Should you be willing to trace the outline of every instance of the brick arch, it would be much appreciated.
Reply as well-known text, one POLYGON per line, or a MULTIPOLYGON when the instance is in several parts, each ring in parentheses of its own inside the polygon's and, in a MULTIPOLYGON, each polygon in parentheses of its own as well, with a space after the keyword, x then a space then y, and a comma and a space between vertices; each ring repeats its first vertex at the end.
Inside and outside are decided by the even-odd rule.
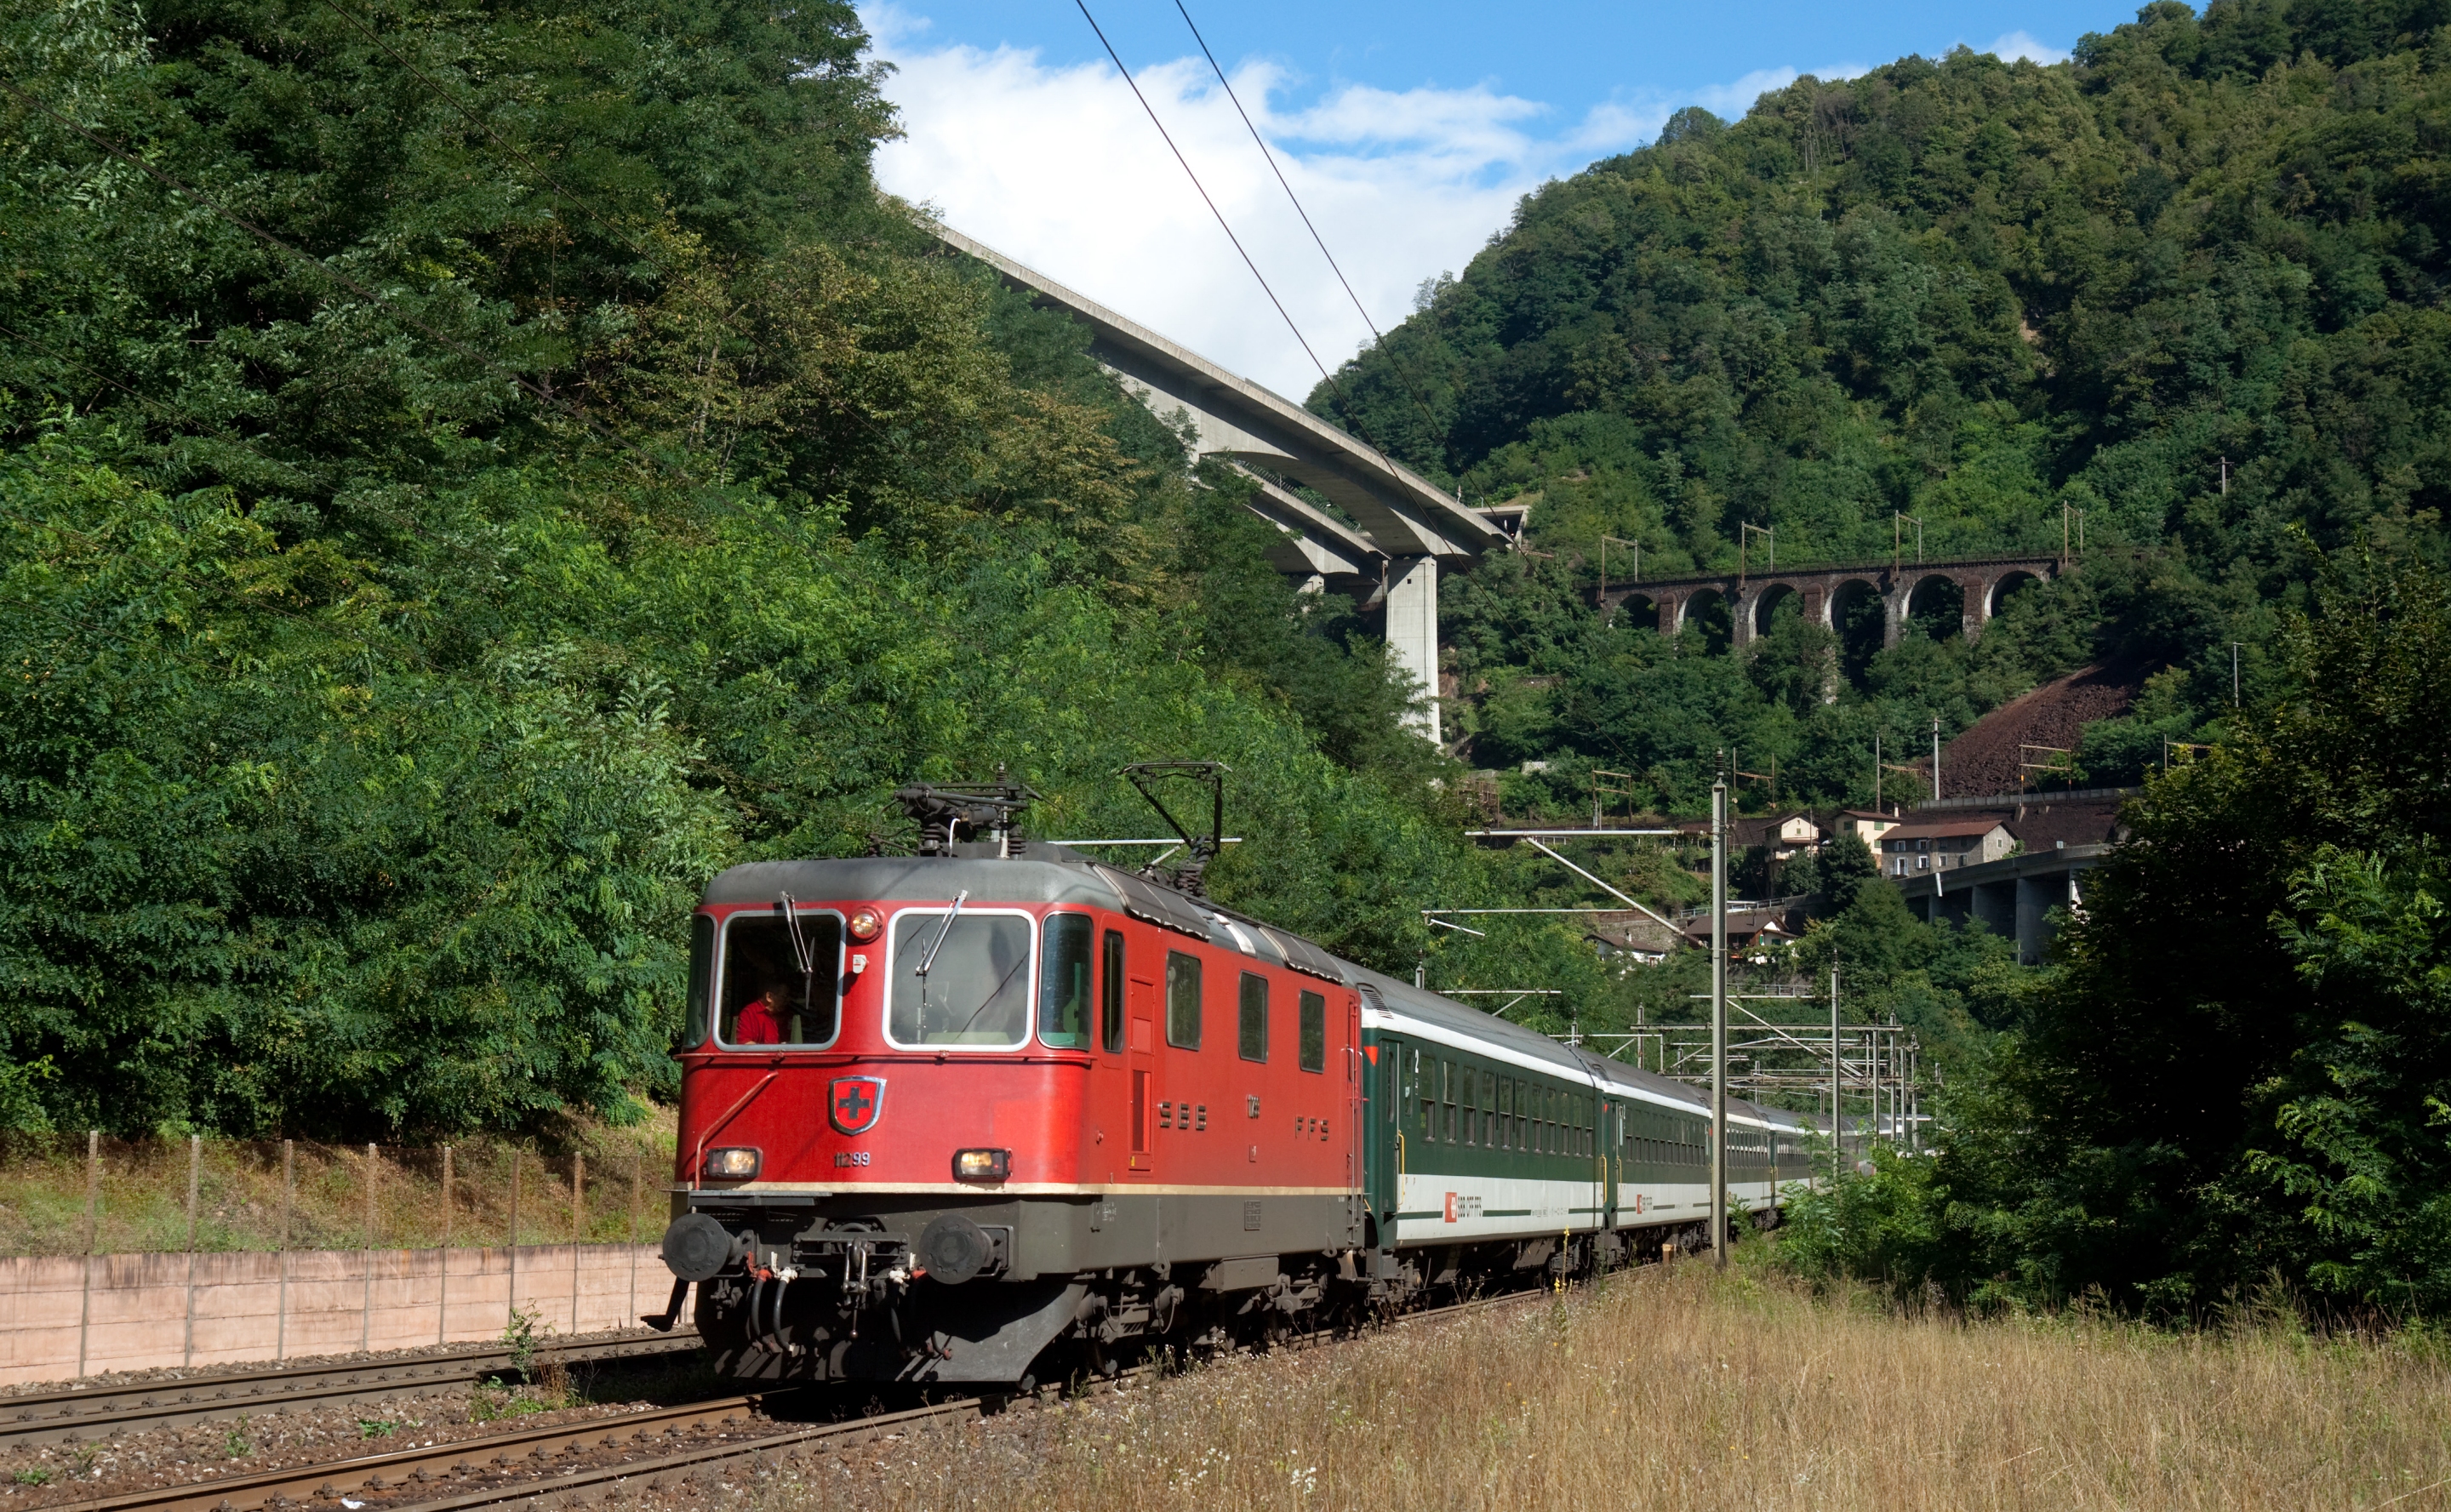
POLYGON ((2018 569, 2010 569, 1999 574, 1986 584, 1982 596, 1984 620, 1996 617, 2010 595, 2043 580, 2038 573, 2018 569))
POLYGON ((1663 597, 1637 590, 1625 594, 1618 599, 1608 616, 1608 621, 1615 624, 1621 616, 1629 628, 1647 620, 1655 628, 1659 626, 1665 600, 1663 597))
POLYGON ((1750 595, 1745 616, 1749 639, 1767 633, 1779 604, 1790 599, 1796 599, 1801 604, 1802 593, 1795 585, 1783 581, 1774 581, 1763 584, 1750 595))

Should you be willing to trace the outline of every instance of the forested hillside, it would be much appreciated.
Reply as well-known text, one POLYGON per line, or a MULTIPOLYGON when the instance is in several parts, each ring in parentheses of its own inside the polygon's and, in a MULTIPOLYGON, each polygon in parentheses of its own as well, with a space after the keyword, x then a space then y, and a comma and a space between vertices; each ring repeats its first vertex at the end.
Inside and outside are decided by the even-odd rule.
POLYGON ((671 1083, 687 911, 711 873, 739 859, 908 847, 890 790, 911 779, 988 779, 1002 761, 1047 795, 1034 833, 1145 833, 1152 821, 1110 774, 1124 760, 1191 756, 1229 761, 1239 848, 1211 874, 1220 893, 1402 970, 1423 894, 1466 889, 1473 861, 1437 816, 1436 754, 1396 729, 1408 694, 1348 613, 1300 613, 1226 481, 1193 488, 1179 442, 1087 362, 1080 333, 1012 300, 876 194, 868 156, 892 123, 849 5, 773 9, 716 0, 513 1, 461 8, 342 0, 36 0, 0 17, 0 644, 12 676, 0 714, 0 1126, 365 1137, 524 1126, 564 1108, 621 1116, 671 1083))
MULTIPOLYGON (((1452 581, 1444 607, 1473 765, 1552 759, 1544 776, 1507 779, 1511 802, 1577 805, 1593 765, 1643 775, 1654 801, 1691 808, 1723 746, 1758 771, 1775 755, 1788 796, 1867 800, 1875 732, 1895 751, 1922 749, 1932 715, 1951 732, 2037 681, 2099 658, 2153 679, 2128 717, 2093 728, 2080 758, 2087 781, 2134 781, 2171 738, 2217 736, 2230 700, 2230 641, 2241 641, 2247 699, 2277 693, 2279 613, 2303 601, 2317 553, 2361 541, 2394 550, 2443 542, 2451 324, 2442 304, 2451 10, 2431 1, 2222 0, 2201 15, 2165 0, 2053 68, 1970 53, 1903 60, 1844 83, 1803 78, 1729 124, 1689 108, 1653 145, 1541 188, 1460 276, 1424 289, 1422 309, 1310 401, 1475 500, 1533 499, 1534 557, 1452 581), (1780 625, 1753 657, 1716 656, 1706 631, 1676 646, 1636 624, 1602 625, 1584 604, 1604 535, 1640 543, 1645 575, 1733 568, 1742 525, 1774 526, 1779 561, 1884 561, 1917 531, 1932 557, 2059 550, 2065 525, 2088 546, 2079 578, 2020 596, 1973 649, 1952 638, 1955 614, 1882 654, 1876 625, 1780 625), (1824 704, 1822 669, 1834 651, 1847 675, 1841 697, 1824 704)), ((1632 551, 1612 545, 1612 577, 1622 582, 1632 551)))

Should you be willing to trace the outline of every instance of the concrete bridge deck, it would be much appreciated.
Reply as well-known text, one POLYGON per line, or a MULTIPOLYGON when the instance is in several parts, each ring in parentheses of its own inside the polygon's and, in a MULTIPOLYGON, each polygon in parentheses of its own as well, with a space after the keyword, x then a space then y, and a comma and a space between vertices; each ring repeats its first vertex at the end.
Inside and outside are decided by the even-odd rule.
POLYGON ((1767 631, 1778 605, 1793 595, 1808 622, 1834 629, 1861 598, 1878 598, 1884 608, 1884 647, 1896 647, 1918 602, 1961 594, 1961 634, 1973 641, 2008 595, 2028 582, 2055 579, 2067 566, 2056 555, 1963 559, 1925 562, 1770 569, 1609 584, 1592 596, 1605 618, 1623 608, 1656 616, 1660 634, 1674 636, 1686 626, 1695 611, 1717 600, 1730 607, 1734 642, 1741 647, 1767 631))

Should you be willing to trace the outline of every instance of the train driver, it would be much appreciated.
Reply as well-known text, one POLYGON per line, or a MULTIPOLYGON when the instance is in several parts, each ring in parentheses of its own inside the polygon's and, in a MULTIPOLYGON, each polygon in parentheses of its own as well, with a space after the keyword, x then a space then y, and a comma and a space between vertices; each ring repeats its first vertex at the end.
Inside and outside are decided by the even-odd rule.
POLYGON ((739 1011, 731 1039, 734 1045, 775 1045, 783 1042, 783 1026, 789 1013, 791 993, 785 982, 777 981, 766 987, 762 994, 745 1004, 739 1011))

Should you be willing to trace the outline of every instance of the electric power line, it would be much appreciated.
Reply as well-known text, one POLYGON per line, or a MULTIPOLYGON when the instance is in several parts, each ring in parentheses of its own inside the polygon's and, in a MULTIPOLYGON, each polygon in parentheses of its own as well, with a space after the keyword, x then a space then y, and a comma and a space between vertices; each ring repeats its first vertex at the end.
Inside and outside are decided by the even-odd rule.
POLYGON ((1135 96, 1226 234, 1324 380, 1333 382, 1328 372, 1235 233, 1148 101, 1088 10, 1085 0, 1075 2, 1135 96))
MULTIPOLYGON (((1257 129, 1183 1, 1176 0, 1177 7, 1250 134, 1333 272, 1373 336, 1374 344, 1385 351, 1385 339, 1324 243, 1262 134, 1257 129)), ((1390 350, 1389 364, 1435 434, 1439 427, 1436 417, 1390 350)))

